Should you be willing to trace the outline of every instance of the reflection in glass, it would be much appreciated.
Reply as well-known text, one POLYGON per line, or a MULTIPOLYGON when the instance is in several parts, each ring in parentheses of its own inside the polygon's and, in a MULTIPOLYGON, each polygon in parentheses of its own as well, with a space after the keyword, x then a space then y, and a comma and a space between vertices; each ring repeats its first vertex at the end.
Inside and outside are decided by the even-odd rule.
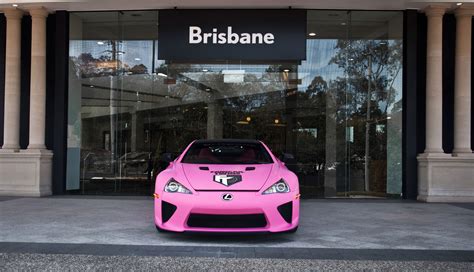
POLYGON ((401 192, 402 34, 402 12, 354 11, 308 11, 308 32, 306 61, 280 62, 273 60, 257 63, 238 61, 179 62, 156 59, 159 41, 157 26, 158 11, 122 12, 71 13, 68 157, 67 189, 86 194, 148 194, 152 192, 154 176, 168 165, 162 158, 164 153, 179 153, 194 139, 242 138, 263 140, 275 154, 290 153, 294 159, 286 165, 298 175, 303 197, 396 196, 401 192))

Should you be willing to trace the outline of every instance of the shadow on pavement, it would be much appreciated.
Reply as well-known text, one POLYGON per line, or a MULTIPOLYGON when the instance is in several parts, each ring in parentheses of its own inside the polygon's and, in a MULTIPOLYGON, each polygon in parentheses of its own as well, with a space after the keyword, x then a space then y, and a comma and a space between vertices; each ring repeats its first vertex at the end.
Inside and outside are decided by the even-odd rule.
POLYGON ((272 244, 285 243, 294 241, 296 239, 293 239, 294 234, 284 233, 215 233, 191 232, 178 233, 165 232, 157 233, 157 235, 162 235, 171 240, 178 242, 212 243, 219 243, 226 244, 230 243, 241 244, 248 244, 249 242, 256 243, 267 244, 265 243, 272 244))

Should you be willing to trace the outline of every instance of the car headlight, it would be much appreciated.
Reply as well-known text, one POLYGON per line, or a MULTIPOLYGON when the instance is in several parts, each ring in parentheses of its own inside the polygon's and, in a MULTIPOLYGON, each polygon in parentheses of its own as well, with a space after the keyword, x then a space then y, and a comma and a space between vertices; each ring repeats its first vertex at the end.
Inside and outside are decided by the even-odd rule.
POLYGON ((286 193, 290 192, 290 189, 287 183, 282 179, 280 179, 280 180, 264 191, 262 194, 267 194, 282 193, 286 193))
POLYGON ((164 192, 175 193, 193 194, 192 193, 192 192, 184 186, 175 180, 176 179, 171 178, 165 186, 164 192))

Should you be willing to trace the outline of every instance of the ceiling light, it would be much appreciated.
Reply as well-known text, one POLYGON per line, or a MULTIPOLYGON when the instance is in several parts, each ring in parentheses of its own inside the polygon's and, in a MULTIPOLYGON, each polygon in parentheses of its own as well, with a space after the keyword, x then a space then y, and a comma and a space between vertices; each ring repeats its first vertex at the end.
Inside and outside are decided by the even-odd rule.
POLYGON ((249 122, 251 121, 251 117, 249 115, 247 118, 246 116, 246 121, 249 122))
POLYGON ((104 42, 102 41, 98 41, 97 44, 100 45, 104 45, 104 42))
POLYGON ((458 6, 460 6, 464 3, 459 2, 455 4, 458 6))
POLYGON ((276 124, 280 123, 279 122, 279 119, 275 119, 274 122, 276 124))
POLYGON ((208 92, 212 90, 210 88, 207 88, 204 90, 208 92))
POLYGON ((133 59, 136 61, 140 61, 142 59, 138 58, 133 59))
POLYGON ((282 71, 287 73, 291 71, 288 69, 285 69, 282 71))
POLYGON ((12 4, 13 7, 18 7, 18 4, 12 4))
POLYGON ((208 72, 208 69, 203 69, 202 72, 208 72))
POLYGON ((221 72, 224 76, 223 81, 224 79, 224 83, 242 83, 244 82, 245 70, 239 69, 241 70, 222 70, 221 72))
POLYGON ((385 119, 389 120, 392 119, 392 118, 393 117, 389 116, 385 119))
POLYGON ((167 75, 163 73, 159 73, 157 74, 158 76, 167 77, 167 75))
POLYGON ((312 37, 317 35, 315 34, 317 33, 312 32, 311 31, 308 35, 312 37))

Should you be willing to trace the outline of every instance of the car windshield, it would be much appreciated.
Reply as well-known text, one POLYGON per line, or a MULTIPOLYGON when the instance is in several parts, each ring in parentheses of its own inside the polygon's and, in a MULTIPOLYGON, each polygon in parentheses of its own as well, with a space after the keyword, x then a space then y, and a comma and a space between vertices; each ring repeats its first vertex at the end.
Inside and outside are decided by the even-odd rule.
POLYGON ((269 154, 262 144, 258 143, 194 143, 189 149, 181 161, 182 163, 203 164, 268 164, 273 162, 269 154))

